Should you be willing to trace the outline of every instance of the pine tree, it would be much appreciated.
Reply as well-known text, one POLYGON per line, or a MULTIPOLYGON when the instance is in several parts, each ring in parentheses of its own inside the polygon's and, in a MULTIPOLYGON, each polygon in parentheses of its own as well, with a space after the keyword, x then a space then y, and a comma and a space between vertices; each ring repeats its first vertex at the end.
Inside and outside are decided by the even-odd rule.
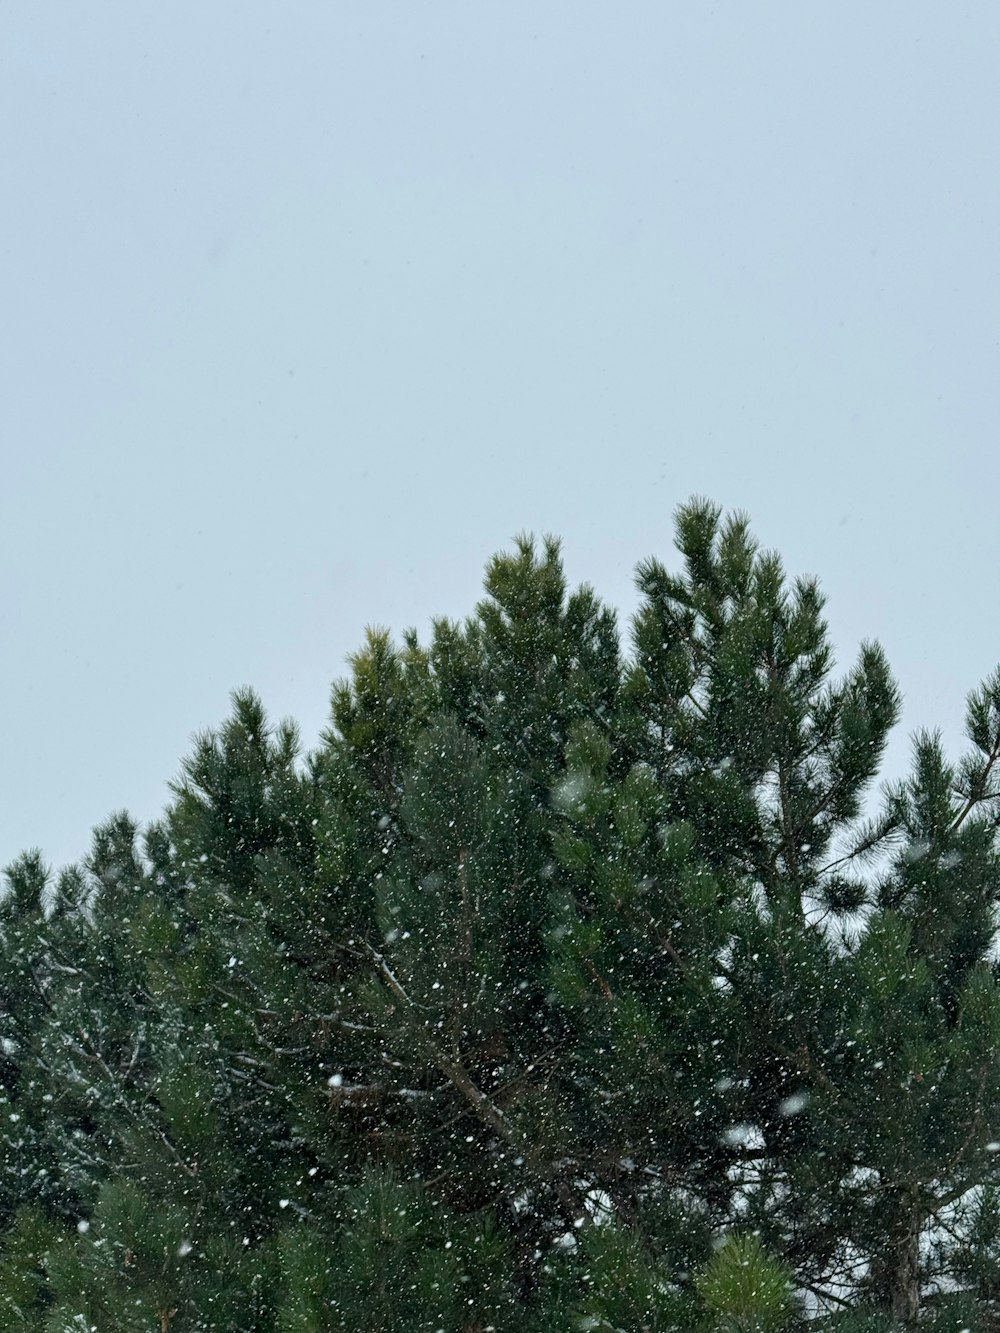
POLYGON ((678 511, 679 573, 652 559, 640 566, 630 653, 623 654, 614 615, 589 588, 568 589, 557 542, 523 539, 488 565, 485 597, 465 622, 436 621, 428 642, 373 629, 333 692, 331 726, 312 755, 244 689, 222 727, 198 737, 161 819, 143 832, 123 813, 99 826, 85 861, 53 877, 35 852, 9 866, 0 907, 0 1330, 308 1333, 323 1330, 671 1330, 872 1333, 903 1327, 991 1331, 1000 1324, 1000 1000, 995 956, 1000 677, 990 678, 968 701, 969 757, 950 765, 936 736, 917 737, 912 774, 867 814, 899 693, 875 643, 838 679, 815 580, 787 580, 778 557, 757 548, 745 519, 696 500, 678 511))

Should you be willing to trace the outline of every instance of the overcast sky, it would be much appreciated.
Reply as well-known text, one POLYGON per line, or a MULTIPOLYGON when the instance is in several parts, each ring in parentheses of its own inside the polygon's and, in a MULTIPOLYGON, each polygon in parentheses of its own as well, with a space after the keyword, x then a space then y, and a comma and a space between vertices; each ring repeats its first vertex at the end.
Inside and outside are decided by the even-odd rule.
POLYGON ((627 616, 635 606, 631 571, 649 553, 671 558, 672 510, 694 492, 750 512, 756 533, 794 572, 820 575, 842 666, 867 636, 882 639, 905 692, 905 717, 889 761, 899 771, 914 727, 939 724, 957 746, 965 694, 1000 658, 997 606, 1000 367, 1000 4, 985 3, 726 3, 448 3, 7 1, 1 8, 0 411, 1 861, 34 844, 58 865, 84 853, 92 826, 117 807, 154 818, 195 731, 225 719, 233 686, 253 684, 274 716, 294 715, 311 746, 328 719, 329 688, 369 622, 400 629, 472 610, 487 557, 523 529, 561 534, 571 581, 589 581, 627 616))

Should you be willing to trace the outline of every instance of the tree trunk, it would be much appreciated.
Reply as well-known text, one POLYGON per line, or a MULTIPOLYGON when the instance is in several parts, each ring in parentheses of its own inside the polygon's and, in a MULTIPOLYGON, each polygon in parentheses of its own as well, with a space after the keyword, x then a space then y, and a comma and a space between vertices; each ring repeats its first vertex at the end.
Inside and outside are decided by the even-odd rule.
POLYGON ((891 1314, 894 1326, 904 1330, 916 1328, 920 1305, 920 1238, 924 1217, 915 1193, 912 1189, 893 1191, 892 1207, 885 1242, 885 1249, 873 1265, 878 1293, 891 1314))

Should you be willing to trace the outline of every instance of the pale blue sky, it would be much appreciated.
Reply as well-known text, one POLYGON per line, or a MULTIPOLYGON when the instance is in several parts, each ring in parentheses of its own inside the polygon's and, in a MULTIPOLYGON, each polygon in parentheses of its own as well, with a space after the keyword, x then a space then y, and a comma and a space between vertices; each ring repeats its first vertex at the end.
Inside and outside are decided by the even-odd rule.
POLYGON ((123 805, 145 820, 158 813, 194 731, 224 719, 232 686, 254 684, 275 716, 294 715, 311 744, 327 720, 329 687, 371 621, 399 629, 472 609, 486 558, 523 528, 562 534, 569 573, 630 612, 634 563, 648 554, 670 555, 672 509, 695 491, 750 512, 758 535, 796 571, 820 574, 842 661, 869 635, 884 641, 907 698, 892 765, 905 763, 909 730, 936 723, 956 742, 966 691, 1000 659, 996 606, 1000 308, 1000 5, 990 3, 517 3, 267 3, 9 0, 0 10, 0 123, 2 127, 0 615, 3 636, 0 861, 34 844, 59 864, 84 852, 92 824, 123 805))

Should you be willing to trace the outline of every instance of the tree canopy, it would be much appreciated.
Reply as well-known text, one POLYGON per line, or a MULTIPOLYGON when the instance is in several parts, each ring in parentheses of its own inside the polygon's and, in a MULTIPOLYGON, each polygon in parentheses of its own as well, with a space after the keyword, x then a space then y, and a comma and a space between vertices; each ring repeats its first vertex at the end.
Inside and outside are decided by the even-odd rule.
POLYGON ((787 577, 778 555, 758 548, 745 517, 696 499, 677 511, 674 567, 651 558, 637 568, 640 604, 623 647, 615 614, 588 587, 568 588, 557 541, 523 538, 487 566, 484 598, 464 622, 436 621, 427 642, 372 629, 333 690, 330 728, 307 754, 292 723, 273 724, 253 691, 237 691, 229 720, 196 740, 161 819, 142 830, 123 812, 96 828, 88 857, 55 875, 34 850, 7 867, 0 916, 0 1331, 154 1333, 647 1330, 880 1332, 898 1327, 985 1333, 1000 1327, 1000 980, 997 964, 1000 673, 968 696, 966 754, 951 760, 934 733, 915 737, 910 777, 875 787, 901 698, 882 649, 873 641, 838 675, 816 580, 787 577))

